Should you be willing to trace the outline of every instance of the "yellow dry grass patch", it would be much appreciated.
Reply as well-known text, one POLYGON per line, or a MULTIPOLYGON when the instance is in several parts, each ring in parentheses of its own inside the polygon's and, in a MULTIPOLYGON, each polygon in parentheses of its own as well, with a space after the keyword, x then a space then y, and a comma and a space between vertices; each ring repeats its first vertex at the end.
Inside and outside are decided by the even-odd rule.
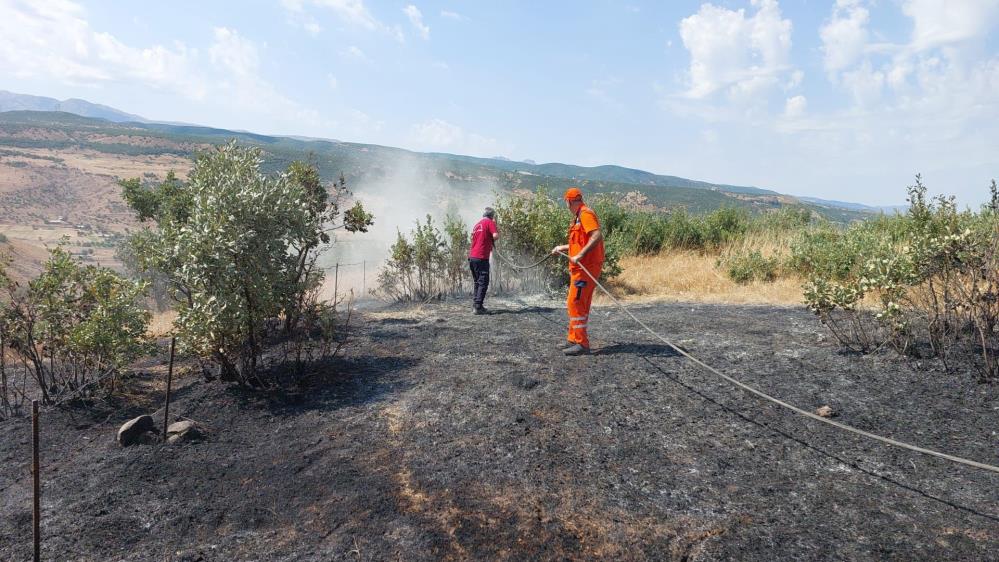
POLYGON ((32 166, 51 167, 59 167, 60 163, 44 160, 45 157, 55 157, 62 160, 61 165, 90 174, 118 177, 139 177, 146 173, 155 173, 159 179, 164 179, 168 171, 174 171, 179 178, 184 180, 193 163, 191 159, 171 154, 138 156, 134 155, 106 153, 90 149, 58 149, 24 148, 17 151, 42 158, 30 160, 32 166))
MULTIPOLYGON (((713 303, 797 305, 803 302, 802 282, 800 278, 785 275, 771 283, 756 282, 747 284, 738 284, 728 278, 723 270, 717 266, 717 255, 693 251, 668 251, 656 256, 627 257, 621 260, 622 274, 607 284, 619 296, 632 301, 658 300, 713 303)), ((760 253, 775 252, 777 248, 764 246, 747 246, 762 251, 760 253)), ((595 299, 597 303, 610 304, 606 297, 599 295, 595 299)))
POLYGON ((162 312, 154 313, 147 327, 147 335, 154 338, 169 336, 173 330, 173 326, 178 316, 177 312, 173 310, 168 310, 162 312))

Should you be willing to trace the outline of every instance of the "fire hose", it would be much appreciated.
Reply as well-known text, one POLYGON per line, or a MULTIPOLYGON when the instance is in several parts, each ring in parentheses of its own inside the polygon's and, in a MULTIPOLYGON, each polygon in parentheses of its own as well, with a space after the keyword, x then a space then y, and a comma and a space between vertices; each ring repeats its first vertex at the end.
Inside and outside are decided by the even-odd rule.
MULTIPOLYGON (((581 263, 576 263, 582 270, 611 301, 636 323, 651 335, 696 365, 728 382, 746 392, 789 410, 799 415, 841 430, 889 445, 999 474, 999 466, 984 463, 913 445, 860 429, 847 424, 829 419, 790 404, 725 374, 702 361, 653 330, 630 311, 581 263)), ((553 253, 531 265, 523 266, 512 263, 494 250, 495 254, 509 266, 515 269, 530 269, 543 263, 555 255, 553 253)), ((566 258, 570 257, 562 252, 556 252, 566 258)))

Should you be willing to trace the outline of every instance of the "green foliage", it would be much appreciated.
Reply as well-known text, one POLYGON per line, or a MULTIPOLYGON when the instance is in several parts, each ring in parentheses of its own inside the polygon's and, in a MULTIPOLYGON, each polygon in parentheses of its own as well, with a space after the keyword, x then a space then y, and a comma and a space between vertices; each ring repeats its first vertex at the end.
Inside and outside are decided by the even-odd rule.
POLYGON ((160 186, 147 190, 136 179, 122 182, 124 197, 141 219, 152 219, 156 227, 136 233, 129 240, 130 251, 142 268, 164 278, 178 309, 177 333, 183 349, 218 364, 223 379, 259 384, 257 374, 269 329, 282 315, 285 333, 301 335, 305 320, 316 316, 314 308, 332 308, 315 298, 324 276, 316 263, 321 248, 330 242, 329 230, 365 231, 373 219, 357 202, 345 224, 331 225, 340 213, 340 199, 348 194, 343 178, 332 186, 333 197, 322 183, 315 164, 293 162, 285 174, 262 175, 260 149, 242 147, 234 141, 198 156, 186 184, 170 177, 160 186))
POLYGON ((432 216, 427 215, 425 222, 418 221, 408 237, 398 231, 396 243, 391 247, 391 255, 378 277, 379 293, 392 300, 411 300, 424 301, 459 294, 467 290, 469 277, 467 260, 469 248, 468 228, 461 219, 453 215, 446 215, 442 230, 435 224, 432 216))
POLYGON ((154 187, 144 186, 139 178, 128 179, 120 181, 123 199, 136 213, 139 221, 153 220, 158 223, 168 222, 179 223, 186 223, 189 217, 193 203, 190 193, 176 177, 173 171, 169 171, 164 182, 154 187))
POLYGON ((739 252, 719 261, 719 265, 723 265, 729 278, 738 283, 743 284, 754 282, 772 282, 777 278, 781 265, 781 260, 776 257, 764 257, 758 249, 747 252, 739 252))
POLYGON ((470 238, 467 225, 457 215, 449 214, 445 216, 443 227, 443 233, 445 240, 445 276, 450 286, 448 289, 450 293, 455 294, 462 292, 469 275, 468 255, 470 250, 470 238))
MULTIPOLYGON (((811 211, 801 208, 782 209, 756 218, 737 208, 723 208, 702 216, 695 216, 681 210, 666 213, 630 210, 613 197, 596 195, 587 202, 600 218, 606 253, 602 278, 612 278, 620 274, 621 256, 653 254, 672 249, 716 250, 742 238, 751 232, 770 232, 775 236, 808 229, 812 221, 811 211)), ((502 195, 495 205, 497 221, 502 237, 496 251, 504 258, 520 264, 537 262, 545 257, 551 248, 565 243, 572 216, 563 202, 552 197, 543 187, 531 195, 502 195)), ((401 280, 383 286, 383 293, 388 294, 402 286, 402 294, 409 295, 412 287, 421 298, 433 297, 426 290, 431 284, 422 276, 439 269, 435 264, 420 266, 410 254, 416 251, 416 243, 428 236, 425 225, 418 225, 412 240, 400 233, 389 263, 390 274, 385 278, 401 280)), ((552 290, 564 287, 568 281, 568 271, 563 259, 552 259, 528 271, 511 269, 504 259, 495 259, 492 286, 500 290, 520 288, 552 290)), ((735 256, 726 262, 730 273, 743 283, 753 280, 773 281, 782 269, 780 259, 763 257, 758 253, 735 256)), ((453 272, 464 270, 465 249, 452 250, 461 246, 453 242, 447 243, 434 239, 450 268, 446 278, 459 280, 450 291, 429 291, 438 295, 457 292, 465 278, 453 272)), ((426 255, 434 254, 428 249, 426 255)))
POLYGON ((724 207, 705 216, 703 225, 704 243, 709 246, 718 246, 732 241, 746 233, 749 227, 749 214, 745 210, 724 207))
MULTIPOLYGON (((519 262, 535 262, 546 256, 553 247, 566 243, 568 229, 572 216, 563 202, 554 200, 544 188, 539 188, 534 194, 525 196, 501 196, 495 205, 496 219, 501 237, 497 250, 507 259, 519 262)), ((530 281, 540 281, 546 288, 562 287, 568 284, 568 270, 563 260, 552 259, 540 265, 540 274, 530 281)), ((501 279, 507 282, 506 290, 513 288, 512 282, 521 272, 506 268, 502 259, 493 261, 501 279)))
POLYGON ((52 395, 80 389, 89 384, 91 392, 114 389, 114 379, 131 363, 151 349, 145 334, 150 314, 140 306, 146 284, 127 280, 106 267, 81 266, 67 251, 60 247, 52 250, 40 274, 28 283, 26 290, 21 289, 0 270, 0 279, 6 294, 0 310, 4 344, 22 359, 22 364, 34 379, 46 402, 51 401, 52 395))
POLYGON ((781 234, 801 232, 810 227, 815 219, 811 210, 801 207, 783 207, 750 219, 747 230, 749 232, 761 232, 775 234, 781 234))
POLYGON ((9 241, 8 237, 6 235, 2 233, 0 233, 0 243, 8 243, 9 241))
POLYGON ((980 212, 958 211, 952 197, 929 198, 919 176, 909 190, 909 213, 856 225, 843 232, 818 232, 804 236, 794 252, 791 264, 810 276, 805 288, 805 302, 845 345, 861 351, 872 351, 889 344, 900 352, 939 358, 948 366, 954 358, 970 359, 985 380, 999 376, 996 327, 999 316, 999 219, 988 205, 980 212))

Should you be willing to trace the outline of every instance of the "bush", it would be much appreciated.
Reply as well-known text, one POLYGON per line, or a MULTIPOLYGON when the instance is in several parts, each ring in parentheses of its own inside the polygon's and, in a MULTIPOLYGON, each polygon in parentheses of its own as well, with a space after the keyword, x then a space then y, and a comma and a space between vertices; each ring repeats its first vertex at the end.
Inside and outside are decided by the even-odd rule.
POLYGON ((423 301, 443 298, 464 293, 468 288, 470 279, 467 260, 470 242, 467 232, 468 228, 461 219, 453 215, 446 215, 444 222, 444 231, 439 230, 431 215, 427 215, 425 224, 418 221, 408 237, 398 231, 396 243, 391 247, 391 255, 378 277, 379 293, 388 299, 400 301, 414 300, 423 301))
MULTIPOLYGON (((554 246, 567 243, 569 229, 573 218, 564 202, 551 197, 543 187, 532 195, 508 195, 501 198, 495 206, 502 239, 499 251, 505 258, 522 264, 536 262, 544 258, 554 246)), ((626 210, 609 198, 597 196, 588 203, 600 220, 601 231, 604 237, 605 257, 601 275, 602 279, 612 278, 620 274, 619 260, 626 247, 620 234, 631 219, 632 213, 626 210)), ((565 257, 549 259, 534 270, 517 270, 510 268, 501 259, 497 264, 501 279, 506 280, 500 289, 560 290, 568 285, 569 275, 565 257)))
POLYGON ((706 216, 704 223, 704 231, 703 240, 706 245, 717 247, 734 240, 745 234, 749 227, 750 218, 748 212, 744 210, 731 208, 722 208, 706 216))
MULTIPOLYGON (((86 388, 89 395, 113 391, 117 378, 129 364, 151 349, 145 335, 149 314, 140 305, 145 289, 145 283, 129 281, 107 268, 81 265, 60 247, 51 251, 41 273, 22 289, 0 269, 0 282, 4 286, 5 297, 0 310, 0 347, 11 351, 20 361, 23 374, 30 375, 45 402, 50 404, 55 396, 86 388)), ((7 370, 11 367, 3 357, 3 390, 9 391, 7 370)), ((22 384, 22 399, 26 392, 22 384)))
POLYGON ((0 243, 8 243, 9 241, 8 237, 5 234, 1 233, 0 234, 0 243))
POLYGON ((781 265, 781 260, 776 257, 764 257, 758 249, 748 252, 739 252, 719 261, 719 265, 723 265, 729 278, 738 283, 744 284, 756 281, 761 282, 772 282, 777 278, 781 265))
MULTIPOLYGON (((150 270, 166 279, 178 313, 177 333, 182 349, 218 365, 222 380, 259 384, 258 371, 267 338, 278 338, 277 326, 283 326, 281 337, 330 339, 333 334, 311 330, 304 319, 331 313, 332 308, 317 298, 324 273, 315 265, 322 247, 330 242, 329 231, 335 228, 364 232, 373 219, 359 203, 344 214, 344 222, 336 227, 329 226, 340 214, 339 199, 347 193, 343 179, 332 188, 335 196, 331 199, 313 164, 296 162, 283 174, 267 177, 260 172, 260 150, 231 143, 198 155, 186 185, 171 175, 161 185, 148 189, 138 178, 122 182, 124 198, 141 220, 154 220, 156 227, 132 236, 129 244, 143 270, 150 270)), ((312 326, 332 326, 332 321, 325 320, 312 326)))
POLYGON ((796 249, 796 260, 811 276, 805 287, 805 301, 844 345, 866 353, 889 344, 902 353, 939 358, 947 367, 968 362, 979 371, 981 381, 999 378, 997 324, 999 317, 999 217, 991 203, 978 212, 958 211, 952 197, 927 198, 920 176, 909 190, 909 213, 855 226, 842 234, 815 236, 796 249))

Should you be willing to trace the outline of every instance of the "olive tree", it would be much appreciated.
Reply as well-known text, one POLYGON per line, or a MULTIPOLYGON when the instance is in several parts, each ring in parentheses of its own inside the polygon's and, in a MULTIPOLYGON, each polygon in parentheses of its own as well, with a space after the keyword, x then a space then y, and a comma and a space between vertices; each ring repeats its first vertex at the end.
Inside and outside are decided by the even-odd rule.
POLYGON ((129 242, 143 266, 166 276, 178 309, 177 333, 184 349, 217 363, 223 380, 255 383, 268 329, 283 315, 286 331, 293 331, 305 305, 316 306, 316 300, 306 296, 319 288, 324 273, 315 266, 318 253, 330 241, 329 232, 338 228, 363 232, 373 220, 358 202, 344 217, 344 222, 336 226, 341 196, 347 194, 343 179, 333 187, 334 198, 321 183, 315 165, 295 162, 284 175, 261 174, 261 150, 239 145, 234 141, 198 155, 185 185, 172 178, 157 187, 147 188, 137 179, 122 182, 123 196, 141 220, 152 219, 156 226, 133 235, 129 242))
MULTIPOLYGON (((44 402, 51 402, 55 394, 84 390, 113 391, 116 376, 151 348, 145 333, 150 315, 140 305, 147 286, 144 282, 133 282, 106 268, 82 265, 61 247, 53 249, 40 274, 22 287, 0 271, 3 294, 0 298, 0 354, 9 349, 20 365, 20 372, 32 376, 44 402)), ((12 368, 4 358, 1 365, 4 394, 10 389, 6 371, 12 368)))

